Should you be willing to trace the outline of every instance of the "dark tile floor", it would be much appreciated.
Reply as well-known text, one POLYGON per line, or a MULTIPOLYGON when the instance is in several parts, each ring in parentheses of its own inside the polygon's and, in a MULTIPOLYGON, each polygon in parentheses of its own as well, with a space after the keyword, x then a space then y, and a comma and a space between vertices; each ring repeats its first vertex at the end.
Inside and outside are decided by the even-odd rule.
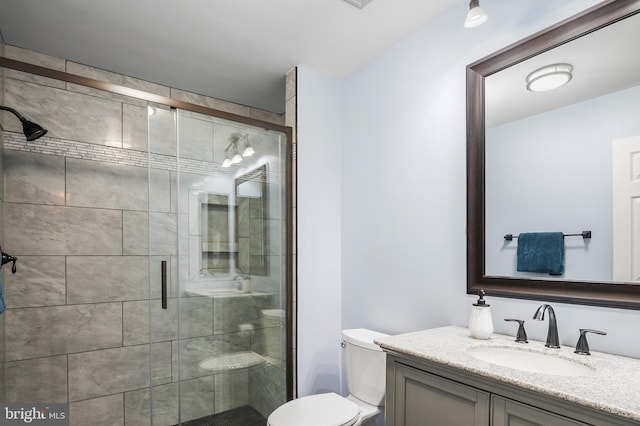
POLYGON ((197 419, 182 423, 182 426, 265 426, 267 422, 265 418, 253 408, 248 406, 241 407, 198 419, 197 419))

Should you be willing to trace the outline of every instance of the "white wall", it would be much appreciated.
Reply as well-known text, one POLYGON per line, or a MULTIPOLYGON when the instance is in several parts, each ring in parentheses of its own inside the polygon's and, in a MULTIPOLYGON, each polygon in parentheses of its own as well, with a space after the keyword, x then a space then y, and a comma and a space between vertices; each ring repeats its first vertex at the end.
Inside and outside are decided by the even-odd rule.
POLYGON ((338 82, 304 68, 298 68, 297 79, 298 125, 297 177, 298 193, 298 229, 298 288, 297 297, 298 319, 298 392, 300 396, 329 391, 340 392, 341 384, 340 332, 341 328, 341 274, 342 252, 340 241, 341 223, 341 181, 340 86, 338 82))
MULTIPOLYGON (((320 298, 303 303, 303 294, 299 294, 299 336, 304 339, 320 327, 324 341, 329 345, 329 333, 337 333, 334 310, 342 297, 341 328, 366 327, 388 333, 399 333, 451 324, 466 326, 474 297, 466 295, 466 247, 465 66, 470 63, 595 4, 597 0, 573 0, 562 2, 555 0, 489 0, 481 4, 491 17, 483 26, 466 30, 462 25, 469 1, 461 0, 458 4, 384 52, 340 82, 312 75, 298 79, 307 96, 316 95, 322 105, 329 96, 338 110, 319 114, 313 100, 299 98, 298 118, 308 129, 341 124, 332 142, 300 129, 299 173, 311 174, 334 164, 316 165, 322 158, 334 160, 337 156, 336 143, 341 144, 342 167, 340 171, 324 169, 313 177, 323 181, 320 199, 311 200, 318 185, 299 179, 298 192, 316 206, 331 207, 322 200, 336 183, 334 173, 341 175, 340 186, 332 195, 340 194, 340 233, 335 235, 335 227, 317 231, 319 243, 308 242, 299 234, 299 254, 304 253, 306 243, 319 247, 330 238, 339 237, 341 254, 339 261, 328 263, 327 258, 335 259, 332 254, 315 250, 316 262, 327 267, 341 265, 340 289, 326 287, 320 298), (327 144, 307 148, 319 156, 312 165, 303 158, 303 144, 327 144), (320 324, 308 322, 315 314, 320 324), (340 90, 342 98, 333 91, 340 90)), ((633 311, 555 304, 561 344, 575 345, 580 327, 606 330, 610 335, 590 337, 591 348, 640 357, 640 340, 631 341, 640 313, 633 311)), ((540 302, 490 297, 496 331, 515 335, 514 325, 501 320, 507 317, 519 317, 528 320, 526 324, 530 339, 545 340, 547 324, 530 320, 540 302)), ((301 390, 312 390, 314 359, 330 360, 308 346, 299 352, 301 390)), ((322 227, 323 217, 306 216, 301 208, 304 204, 300 198, 298 220, 322 227)), ((302 292, 317 278, 299 275, 299 286, 302 292)), ((305 255, 311 263, 314 252, 305 255)))

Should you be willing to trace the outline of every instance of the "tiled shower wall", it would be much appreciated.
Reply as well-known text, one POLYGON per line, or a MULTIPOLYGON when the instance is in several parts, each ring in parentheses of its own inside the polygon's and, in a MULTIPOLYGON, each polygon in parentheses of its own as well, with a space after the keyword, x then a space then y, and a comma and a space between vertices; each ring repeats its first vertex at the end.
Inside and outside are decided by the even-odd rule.
MULTIPOLYGON (((185 338, 178 349, 176 299, 171 299, 158 327, 149 340, 149 310, 158 311, 159 297, 153 286, 150 303, 148 280, 158 281, 154 267, 149 278, 148 211, 151 202, 152 219, 151 250, 158 260, 171 253, 153 252, 153 248, 175 244, 175 235, 162 226, 176 221, 171 199, 171 170, 153 169, 150 195, 146 163, 146 102, 11 70, 4 70, 4 101, 49 130, 48 136, 31 144, 25 144, 17 120, 4 119, 4 155, 4 250, 19 257, 17 275, 4 272, 6 298, 11 301, 9 310, 0 317, 5 323, 5 385, 7 401, 70 402, 72 424, 149 424, 149 383, 153 384, 154 419, 161 425, 176 422, 177 354, 182 351, 183 421, 248 403, 249 373, 202 376, 193 365, 205 355, 246 350, 259 350, 255 331, 236 332, 238 317, 217 318, 215 300, 198 297, 183 299, 180 321, 185 338), (148 370, 150 352, 153 371, 148 370)), ((7 57, 265 120, 282 124, 281 116, 165 87, 19 49, 5 46, 7 57)), ((254 312, 252 322, 259 324, 259 310, 270 307, 269 299, 247 298, 234 309, 254 312)), ((262 401, 264 411, 273 408, 274 401, 262 401)), ((254 378, 254 382, 269 385, 269 379, 254 378)))

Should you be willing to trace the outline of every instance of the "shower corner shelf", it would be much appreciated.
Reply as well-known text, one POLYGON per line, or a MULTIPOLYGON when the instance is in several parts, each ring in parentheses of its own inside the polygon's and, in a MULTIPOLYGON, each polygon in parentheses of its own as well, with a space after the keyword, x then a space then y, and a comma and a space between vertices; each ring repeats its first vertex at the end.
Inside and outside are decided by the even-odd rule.
POLYGON ((226 372, 239 370, 259 366, 267 361, 260 355, 251 351, 245 351, 220 355, 203 360, 198 365, 200 369, 216 372, 226 372))

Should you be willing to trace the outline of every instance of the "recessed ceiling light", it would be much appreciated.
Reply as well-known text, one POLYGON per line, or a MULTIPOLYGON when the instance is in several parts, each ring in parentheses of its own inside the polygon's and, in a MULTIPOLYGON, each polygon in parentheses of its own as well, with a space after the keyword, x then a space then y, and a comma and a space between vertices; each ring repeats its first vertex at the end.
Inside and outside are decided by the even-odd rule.
POLYGON ((367 4, 371 2, 371 0, 343 0, 346 2, 361 9, 365 7, 367 4))
POLYGON ((530 73, 526 78, 527 86, 527 90, 535 92, 541 92, 553 90, 567 84, 572 78, 573 65, 563 63, 559 64, 553 64, 538 69, 530 73))

